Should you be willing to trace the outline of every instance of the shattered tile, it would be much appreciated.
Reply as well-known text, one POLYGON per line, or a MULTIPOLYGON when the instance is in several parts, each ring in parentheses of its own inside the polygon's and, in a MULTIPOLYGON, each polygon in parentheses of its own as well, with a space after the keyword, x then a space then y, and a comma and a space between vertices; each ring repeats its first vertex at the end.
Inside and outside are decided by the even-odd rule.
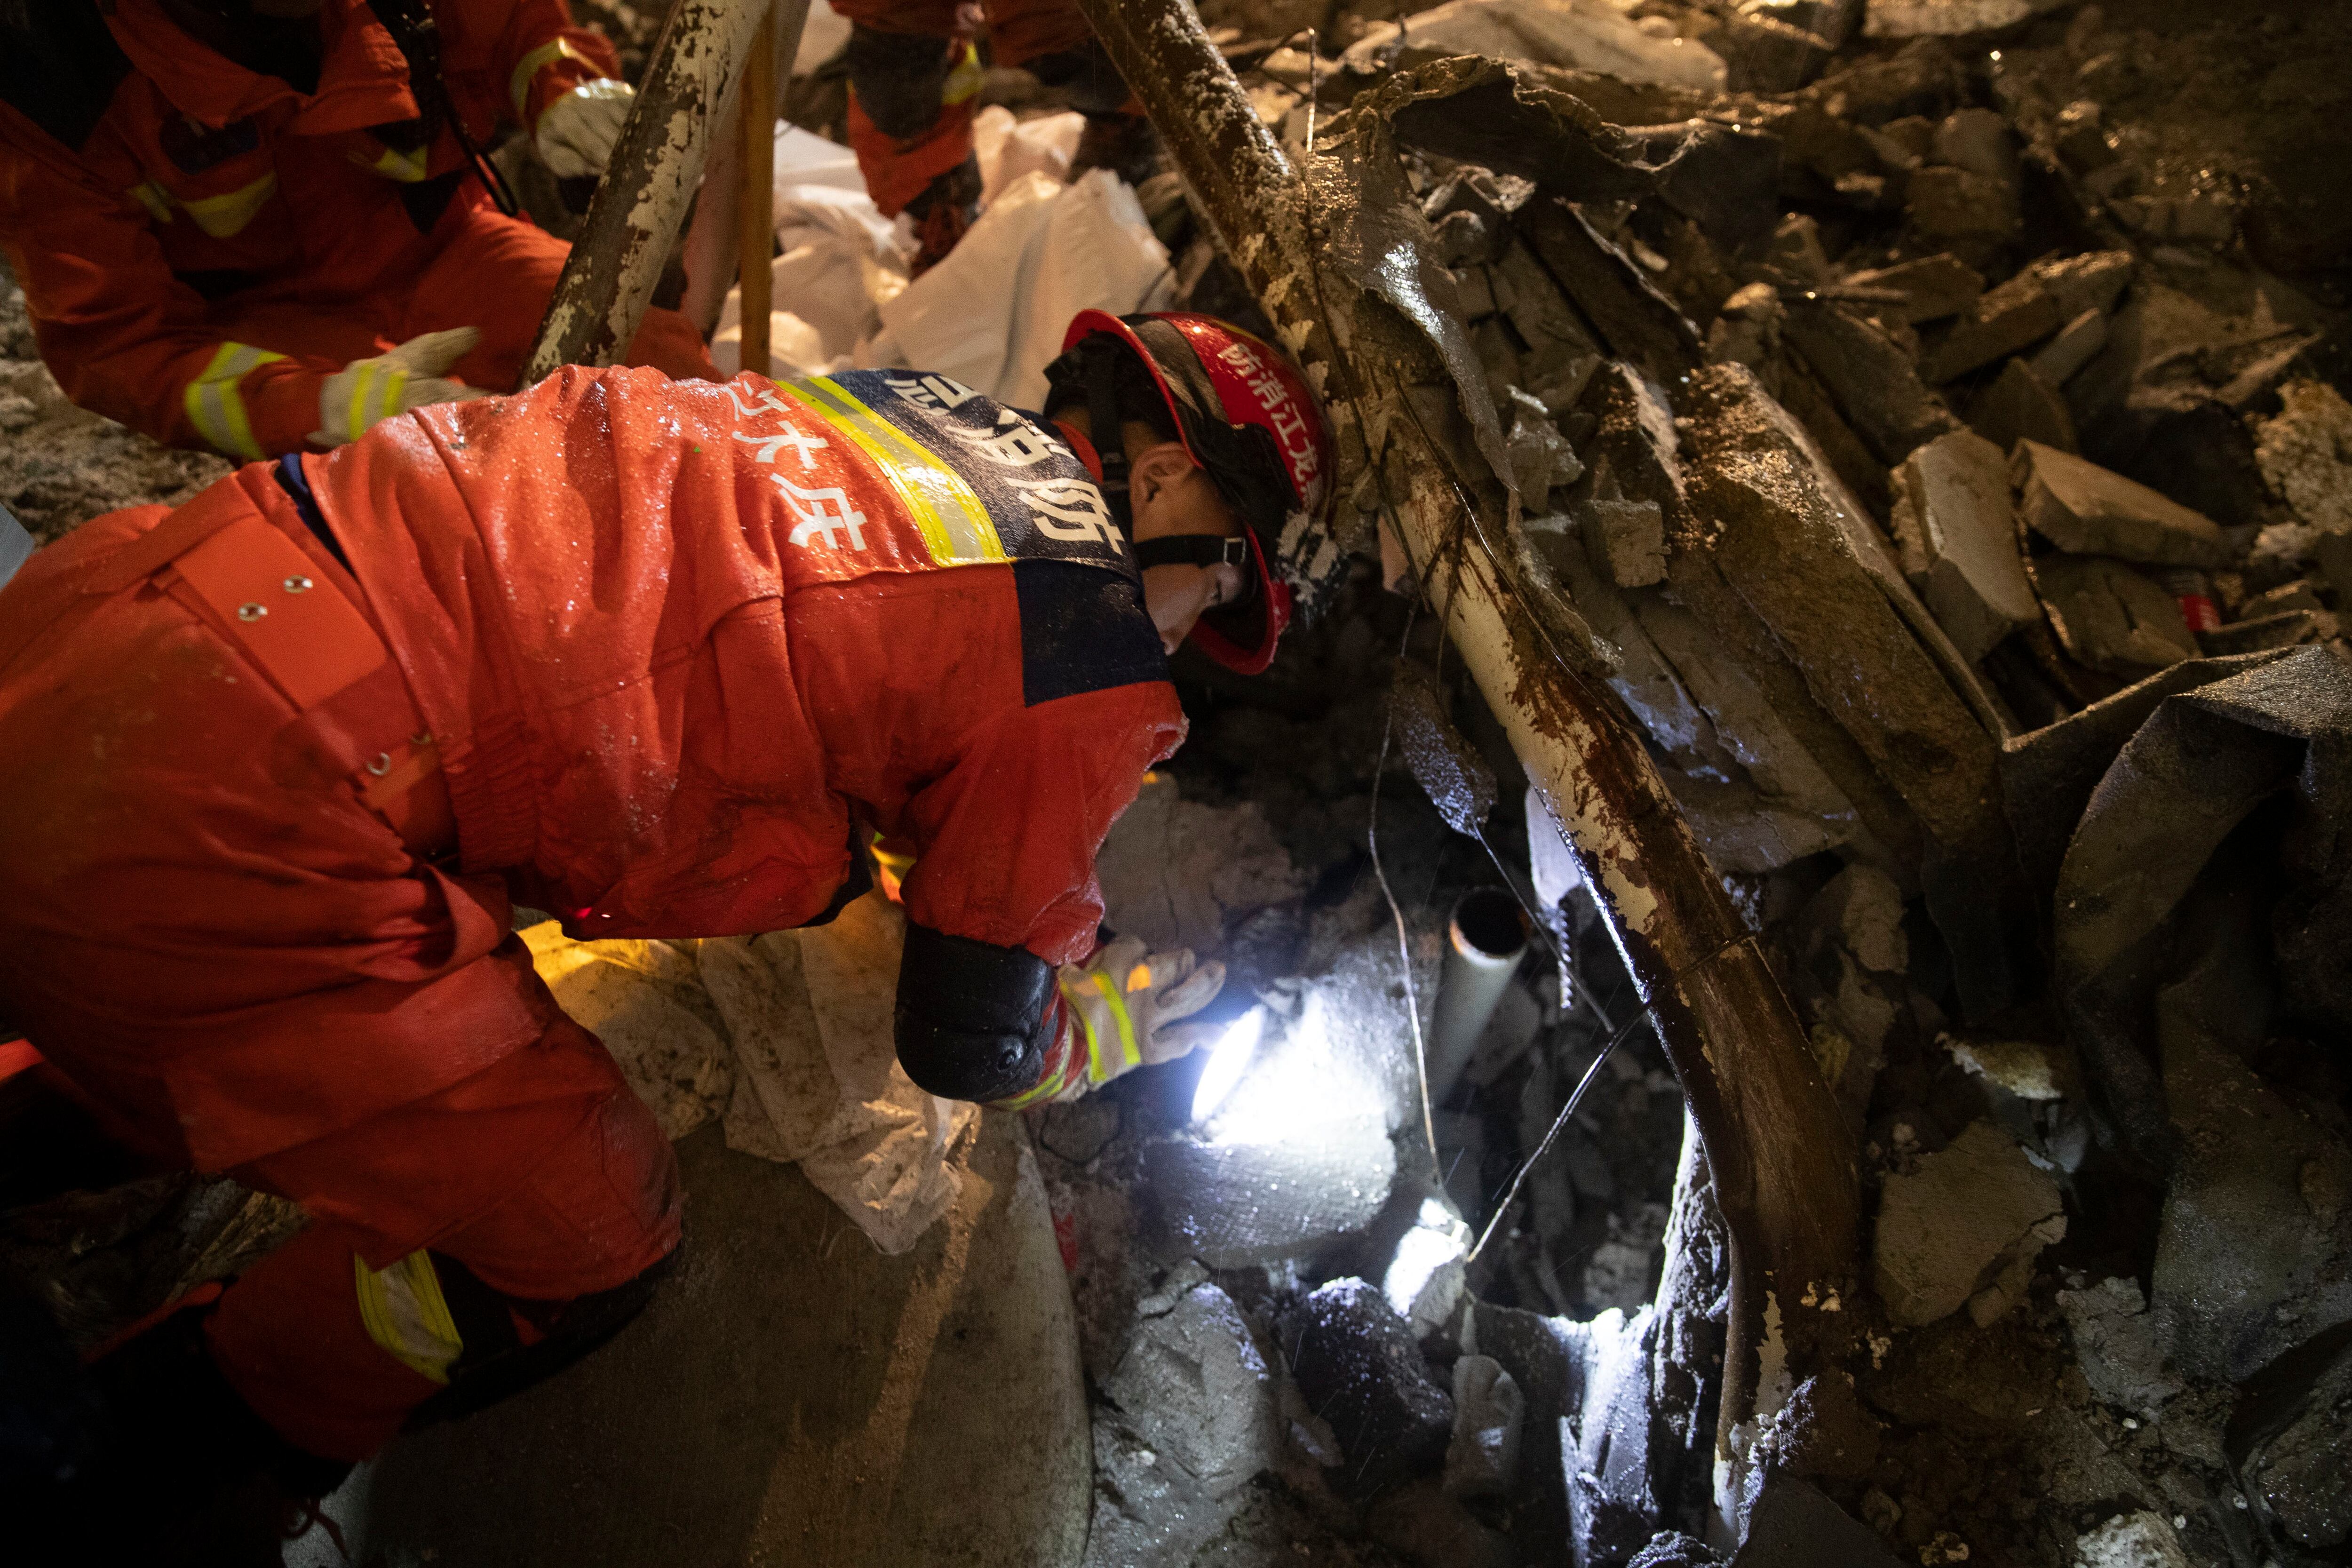
POLYGON ((2080 458, 2028 439, 2011 456, 2011 480, 2019 491, 2018 511, 2028 526, 2061 549, 2076 554, 2110 556, 2147 564, 2216 567, 2226 564, 2232 555, 2221 529, 2210 520, 2149 488, 2080 458))

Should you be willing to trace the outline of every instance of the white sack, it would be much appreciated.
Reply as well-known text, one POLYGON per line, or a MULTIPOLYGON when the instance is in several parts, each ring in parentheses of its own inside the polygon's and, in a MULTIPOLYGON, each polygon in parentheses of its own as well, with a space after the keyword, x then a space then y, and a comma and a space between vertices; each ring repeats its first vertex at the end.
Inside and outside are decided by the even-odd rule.
POLYGON ((582 943, 564 936, 558 923, 550 920, 520 932, 540 975, 568 1016, 598 1036, 670 1139, 681 1138, 714 1118, 729 1100, 736 1079, 728 1047, 702 1015, 710 1011, 693 958, 677 944, 625 939, 582 943))
POLYGON ((1044 173, 1058 182, 1066 181, 1087 121, 1082 113, 1073 111, 1021 121, 1002 105, 990 105, 975 115, 972 129, 974 151, 982 175, 982 207, 990 204, 1010 184, 1027 173, 1044 173))
POLYGON ((1011 182, 948 258, 880 308, 881 321, 906 364, 945 374, 1013 407, 1036 408, 1045 397, 1045 365, 1058 354, 1066 324, 1080 309, 1097 308, 1121 315, 1154 307, 1169 279, 1168 255, 1146 221, 1134 192, 1108 171, 1095 169, 1069 187, 1034 171, 1011 182))

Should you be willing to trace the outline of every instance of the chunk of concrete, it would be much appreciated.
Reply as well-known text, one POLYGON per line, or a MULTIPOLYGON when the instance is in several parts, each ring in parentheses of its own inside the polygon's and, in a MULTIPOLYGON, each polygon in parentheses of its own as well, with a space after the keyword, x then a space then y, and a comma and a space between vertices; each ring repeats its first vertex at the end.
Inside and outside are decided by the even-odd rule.
POLYGON ((1906 322, 1914 324, 1953 317, 1968 308, 1985 291, 1984 276, 1954 255, 1945 252, 1889 267, 1853 274, 1844 280, 1849 289, 1894 291, 1904 297, 1902 304, 1893 307, 1906 322))
POLYGON ((1873 1283, 1894 1322, 1909 1327, 1933 1322, 1959 1310, 1979 1290, 1998 1284, 2002 1270, 2016 1258, 2029 1261, 2063 1228, 2063 1206, 2054 1179, 2031 1163, 2021 1148, 1990 1121, 1975 1121, 1945 1149, 1922 1158, 1916 1173, 1888 1176, 1882 1193, 1873 1262, 1873 1283))
POLYGON ((2056 335, 2036 352, 2029 363, 2034 373, 2054 386, 2063 384, 2085 365, 2107 342, 2107 319, 2103 312, 2090 308, 2073 318, 2056 335))
POLYGON ((2068 655, 2087 667, 2134 679, 2195 656, 2200 652, 2175 596, 2126 563, 2102 556, 2049 555, 2034 561, 2034 577, 2053 628, 2068 655))
POLYGON ((2076 1568, 2191 1568, 2191 1562, 2170 1527, 2160 1515, 2145 1510, 2118 1516, 2081 1537, 2076 1543, 2076 1568))
POLYGON ((2071 454, 2079 450, 2079 437, 2071 406, 2057 387, 2033 369, 2029 360, 2013 356, 1991 384, 1983 389, 1969 406, 1967 419, 1971 427, 2005 452, 2013 450, 2020 440, 2030 440, 2071 454))
POLYGON ((1732 1568, 1899 1568, 1902 1563, 1870 1527, 1855 1520, 1814 1485, 1782 1470, 1768 1473, 1761 1490, 1748 1511, 1746 1538, 1732 1562, 1732 1568))
POLYGON ((1903 928, 1905 910, 1902 891, 1891 879, 1874 868, 1857 864, 1843 868, 1806 904, 1806 917, 1830 931, 1835 942, 1865 969, 1878 973, 1900 973, 1909 963, 1909 943, 1903 928))
POLYGON ((1850 1375, 1832 1370, 1803 1380, 1789 1395, 1787 1403, 1764 1426, 1757 1442, 1773 1464, 1798 1475, 1846 1482, 1859 1481, 1872 1475, 1878 1457, 1882 1436, 1880 1425, 1865 1408, 1850 1375))
POLYGON ((2134 252, 2122 249, 2090 252, 2033 263, 2021 276, 2030 277, 2054 299, 2063 320, 2073 320, 2085 310, 2112 311, 2134 275, 2137 263, 2134 252))
POLYGON ((2063 551, 2082 555, 2109 556, 2148 564, 2217 567, 2228 563, 2231 552, 2222 530, 2208 518, 2150 489, 2084 458, 2028 440, 2012 455, 2011 477, 2019 492, 2019 511, 2027 525, 2063 551))
POLYGON ((1587 548, 1595 567, 1620 588, 1640 587, 1662 582, 1665 575, 1664 510, 1654 500, 1591 500, 1580 506, 1578 513, 1587 548))
POLYGON ((2016 184, 1957 167, 1939 164, 1922 168, 1911 176, 1906 194, 1906 216, 1914 232, 1927 242, 1982 247, 1997 246, 2014 238, 2022 226, 2016 184))
POLYGON ((1526 1400, 1515 1379, 1492 1357, 1465 1354, 1456 1361, 1454 1373, 1454 1426, 1446 1455, 1443 1484, 1447 1494, 1459 1498, 1509 1495, 1517 1483, 1526 1400))
POLYGON ((2063 107, 2053 125, 2052 139, 2053 147, 2067 166, 2081 175, 2114 163, 2116 156, 2105 139, 2103 109, 2095 100, 2078 100, 2063 107))
POLYGON ((2022 567, 2011 503, 2007 465, 2000 448, 1972 432, 1958 430, 1925 444, 1909 455, 1895 474, 1899 503, 1916 521, 1926 563, 1923 598, 1964 657, 1978 660, 2014 630, 2038 619, 2041 612, 2022 567))
POLYGON ((1407 1474, 1437 1467, 1451 1442, 1454 1415, 1452 1399, 1432 1378, 1410 1328, 1376 1287, 1360 1279, 1344 1279, 1325 1285, 1290 1306, 1279 1318, 1282 1342, 1290 1353, 1292 1373, 1309 1405, 1328 1421, 1349 1458, 1349 1478, 1358 1491, 1368 1494, 1407 1474))
POLYGON ((1720 1556, 1696 1539, 1675 1530, 1659 1532, 1628 1561, 1627 1568, 1713 1568, 1723 1562, 1720 1556))
MULTIPOLYGON (((2030 272, 2020 274, 1984 293, 1958 316, 1942 341, 1923 357, 1919 373, 1929 384, 1941 384, 2027 347, 2058 329, 2068 318, 2055 295, 2030 272)), ((1939 173, 1969 179, 1981 179, 1948 170, 1939 173)))
POLYGON ((1164 1462, 1178 1464, 1212 1497, 1226 1497, 1277 1460, 1281 1440, 1273 1374, 1234 1303, 1215 1285, 1201 1282, 1158 1313, 1142 1319, 1134 1339, 1103 1389, 1164 1462))
POLYGON ((2020 167, 2016 139, 2006 118, 1994 110, 1969 106, 1948 115, 1937 126, 1932 145, 1933 154, 1940 163, 2011 185, 2018 180, 2020 167))
POLYGON ((2060 1290, 2056 1303, 2068 1326, 2081 1370, 2095 1396, 2147 1420, 2156 1419, 2166 1402, 2183 1389, 2185 1381, 2167 1362, 2139 1284, 2132 1279, 2111 1278, 2082 1289, 2060 1290))
POLYGON ((1942 399, 1924 384, 1909 355, 1885 332, 1827 299, 1789 302, 1782 329, 1784 340, 1795 348, 1830 392, 1843 416, 1883 463, 1895 464, 1919 445, 1959 426, 1942 399))
POLYGON ((1509 388, 1501 412, 1508 418, 1507 450, 1511 465, 1513 481, 1527 509, 1540 511, 1548 510, 1549 492, 1553 487, 1570 485, 1583 473, 1583 467, 1567 439, 1559 433, 1543 402, 1516 386, 1509 388))
POLYGON ((1868 37, 1881 38, 1909 38, 1926 37, 1956 37, 2002 30, 2063 5, 2066 0, 1869 0, 1864 33, 1868 37))
POLYGON ((2306 378, 2289 381, 2280 387, 2281 413, 2261 424, 2256 443, 2257 460, 2265 480, 2303 521, 2327 535, 2352 535, 2352 405, 2326 383, 2306 378))

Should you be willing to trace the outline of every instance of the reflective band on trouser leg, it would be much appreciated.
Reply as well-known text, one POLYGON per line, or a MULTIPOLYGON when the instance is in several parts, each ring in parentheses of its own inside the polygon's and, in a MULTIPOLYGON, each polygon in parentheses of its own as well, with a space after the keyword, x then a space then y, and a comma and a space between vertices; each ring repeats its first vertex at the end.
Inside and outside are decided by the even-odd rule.
POLYGON ((355 381, 347 413, 347 428, 343 433, 348 439, 356 439, 375 423, 401 411, 401 394, 408 376, 405 371, 367 363, 355 367, 355 381))
POLYGON ((257 460, 266 456, 255 439, 237 384, 244 374, 261 364, 282 359, 286 356, 248 344, 228 342, 222 343, 204 371, 187 384, 184 398, 186 416, 200 436, 218 451, 229 456, 257 460))
POLYGON ((463 1352, 462 1341, 428 1253, 421 1249, 408 1254, 385 1269, 374 1272, 355 1253, 352 1258, 359 1308, 370 1338, 393 1357, 435 1383, 446 1384, 449 1368, 463 1352))

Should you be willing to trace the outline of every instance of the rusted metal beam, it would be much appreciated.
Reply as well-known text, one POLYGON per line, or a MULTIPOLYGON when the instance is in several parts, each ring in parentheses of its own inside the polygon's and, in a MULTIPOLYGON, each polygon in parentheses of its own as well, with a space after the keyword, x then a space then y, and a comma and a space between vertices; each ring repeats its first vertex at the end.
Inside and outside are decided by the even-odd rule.
POLYGON ((1845 1333, 1837 1306, 1857 1275, 1858 1191, 1852 1141, 1821 1078, 1801 1024, 1652 763, 1634 723, 1601 686, 1572 610, 1530 581, 1517 554, 1511 494, 1462 434, 1469 410, 1432 389, 1459 387, 1410 288, 1393 287, 1434 267, 1411 228, 1353 216, 1367 206, 1411 201, 1382 123, 1357 123, 1347 142, 1293 162, 1264 125, 1224 61, 1181 0, 1079 0, 1111 57, 1145 104, 1189 187, 1283 339, 1323 389, 1340 442, 1339 495, 1370 471, 1458 649, 1568 839, 1653 1015, 1701 1138, 1734 1252, 1730 1343, 1717 1435, 1718 1500, 1737 1510, 1738 1428, 1845 1333))
MULTIPOLYGON (((564 363, 600 365, 614 363, 633 337, 699 184, 716 123, 732 98, 769 0, 676 0, 652 51, 635 101, 566 263, 520 379, 528 385, 564 363)), ((806 0, 784 0, 777 22, 796 47, 806 0)))

